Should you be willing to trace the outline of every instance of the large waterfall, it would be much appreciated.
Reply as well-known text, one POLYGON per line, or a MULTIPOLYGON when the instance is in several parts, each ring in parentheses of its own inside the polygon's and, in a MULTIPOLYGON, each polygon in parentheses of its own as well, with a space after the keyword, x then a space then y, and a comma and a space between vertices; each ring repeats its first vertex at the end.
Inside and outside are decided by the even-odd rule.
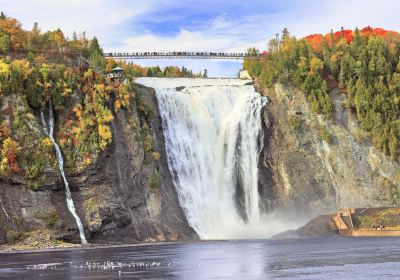
POLYGON ((52 142, 55 149, 58 166, 64 182, 66 193, 66 198, 67 206, 69 211, 73 217, 78 227, 81 241, 82 244, 87 244, 87 241, 85 237, 82 223, 76 211, 67 179, 64 170, 64 163, 62 154, 60 149, 58 145, 53 136, 54 132, 54 122, 52 102, 50 100, 49 105, 49 123, 47 124, 44 117, 43 111, 41 111, 41 119, 43 126, 44 133, 50 138, 52 142))
POLYGON ((155 88, 165 136, 168 161, 180 202, 190 224, 196 231, 202 239, 250 238, 265 237, 266 225, 262 221, 259 204, 258 181, 258 156, 260 151, 261 135, 261 110, 267 100, 254 90, 254 86, 246 85, 246 81, 235 79, 191 79, 141 78, 136 81, 146 86, 155 88))

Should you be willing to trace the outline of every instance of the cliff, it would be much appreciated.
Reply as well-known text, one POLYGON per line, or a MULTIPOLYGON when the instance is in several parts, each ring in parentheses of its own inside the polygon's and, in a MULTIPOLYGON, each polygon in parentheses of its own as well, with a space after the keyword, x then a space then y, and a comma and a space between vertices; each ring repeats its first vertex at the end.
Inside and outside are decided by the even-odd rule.
MULTIPOLYGON (((67 174, 76 208, 82 220, 87 238, 92 243, 128 243, 144 241, 183 240, 196 239, 197 235, 190 227, 179 204, 167 163, 160 117, 154 90, 135 84, 135 95, 128 108, 123 108, 118 111, 111 122, 112 141, 87 168, 80 171, 70 168, 67 174), (151 144, 151 150, 147 147, 151 144)), ((50 164, 44 171, 45 179, 41 188, 35 190, 20 176, 0 177, 0 243, 11 243, 38 235, 43 235, 49 240, 73 242, 79 242, 78 230, 74 221, 66 206, 63 182, 55 165, 50 164)), ((34 128, 37 138, 43 137, 37 111, 29 108, 32 117, 28 125, 34 128)), ((56 117, 56 123, 62 123, 64 116, 59 113, 56 117)))
MULTIPOLYGON (((399 199, 398 164, 374 148, 368 135, 360 128, 352 113, 341 106, 346 97, 333 89, 330 94, 335 108, 332 117, 311 112, 309 104, 303 94, 295 88, 287 87, 277 84, 272 90, 259 89, 269 100, 262 113, 263 145, 259 160, 259 190, 264 210, 268 212, 277 211, 303 218, 333 212, 340 208, 393 206, 399 199)), ((198 238, 188 223, 179 203, 168 166, 160 117, 154 90, 137 84, 133 88, 133 96, 128 105, 117 110, 113 109, 113 118, 110 123, 112 141, 84 168, 73 168, 81 163, 68 161, 67 175, 77 211, 82 220, 87 238, 92 243, 126 243, 148 241, 179 240, 194 240, 198 238)), ((51 149, 44 154, 48 161, 42 177, 41 187, 36 188, 35 181, 27 181, 25 177, 14 175, 0 178, 0 243, 11 243, 34 239, 38 236, 54 245, 61 241, 79 243, 78 229, 66 206, 64 187, 51 149)), ((29 108, 20 97, 10 95, 15 111, 23 107, 28 118, 24 119, 29 128, 30 139, 34 143, 43 137, 37 109, 29 108)), ((306 236, 310 232, 327 230, 325 221, 322 217, 304 228, 306 236)), ((65 126, 66 116, 60 111, 55 111, 59 130, 65 126)), ((74 158, 66 147, 65 151, 67 160, 74 158)))
POLYGON ((372 146, 370 138, 359 126, 351 111, 344 109, 345 94, 340 94, 336 88, 329 93, 334 105, 332 117, 312 113, 305 95, 295 88, 287 87, 277 84, 272 90, 260 89, 270 100, 264 110, 264 147, 261 153, 259 165, 260 175, 259 190, 264 193, 263 205, 268 209, 282 209, 287 213, 294 213, 311 217, 319 214, 335 212, 338 208, 391 206, 399 201, 399 164, 384 155, 372 146))

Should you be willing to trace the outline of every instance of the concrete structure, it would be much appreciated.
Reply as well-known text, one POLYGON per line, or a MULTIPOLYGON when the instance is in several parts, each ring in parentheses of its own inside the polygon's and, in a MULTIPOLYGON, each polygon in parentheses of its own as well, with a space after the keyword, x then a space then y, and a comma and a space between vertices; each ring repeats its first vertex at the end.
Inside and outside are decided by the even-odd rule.
POLYGON ((385 229, 381 230, 371 229, 372 230, 366 229, 362 229, 358 230, 352 230, 351 232, 351 236, 359 237, 362 236, 370 237, 377 236, 395 236, 399 237, 400 235, 400 230, 395 230, 385 229))

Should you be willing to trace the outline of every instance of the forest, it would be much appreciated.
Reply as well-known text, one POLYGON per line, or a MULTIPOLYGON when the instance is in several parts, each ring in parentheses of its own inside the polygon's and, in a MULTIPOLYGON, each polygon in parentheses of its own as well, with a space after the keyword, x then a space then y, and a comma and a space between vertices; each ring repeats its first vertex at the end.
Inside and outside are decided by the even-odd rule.
MULTIPOLYGON (((244 68, 264 86, 270 88, 276 83, 292 85, 300 89, 307 97, 312 111, 331 117, 333 108, 330 93, 332 89, 337 88, 346 95, 346 102, 341 105, 354 114, 360 123, 361 128, 368 132, 372 140, 373 145, 395 160, 400 162, 400 112, 399 108, 400 92, 400 34, 394 31, 390 31, 380 28, 366 27, 360 30, 357 28, 353 31, 344 29, 326 34, 314 34, 301 39, 291 36, 287 29, 284 29, 279 40, 273 39, 268 44, 268 50, 260 60, 245 59, 244 68)), ((260 53, 257 49, 248 49, 248 55, 260 53)))
MULTIPOLYGON (((0 177, 20 176, 34 190, 40 189, 45 180, 44 169, 56 166, 51 140, 41 132, 39 112, 47 110, 47 105, 51 99, 57 118, 55 138, 64 153, 66 168, 70 171, 79 171, 90 165, 112 140, 111 122, 114 115, 122 108, 129 109, 131 101, 138 103, 139 113, 145 116, 151 113, 135 94, 134 85, 134 78, 139 76, 178 77, 197 76, 186 68, 168 67, 161 69, 157 67, 148 68, 104 58, 102 50, 96 37, 88 39, 85 33, 79 34, 74 33, 71 39, 67 38, 60 29, 43 33, 36 22, 31 30, 24 30, 20 22, 1 13, 0 18, 0 177), (118 65, 125 70, 125 83, 117 83, 106 78, 106 74, 118 65)), ((152 149, 152 140, 147 130, 143 127, 143 140, 150 158, 156 160, 158 156, 152 149)))

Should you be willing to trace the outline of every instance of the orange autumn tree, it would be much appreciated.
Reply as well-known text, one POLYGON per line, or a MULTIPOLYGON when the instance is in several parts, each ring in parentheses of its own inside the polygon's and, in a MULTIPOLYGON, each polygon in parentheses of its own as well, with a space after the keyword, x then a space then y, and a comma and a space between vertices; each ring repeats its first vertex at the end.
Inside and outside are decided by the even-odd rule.
POLYGON ((24 42, 24 32, 20 23, 15 19, 6 17, 3 13, 1 13, 0 20, 0 52, 6 53, 10 49, 16 51, 22 49, 24 42))
MULTIPOLYGON (((322 44, 325 40, 330 47, 331 47, 342 39, 344 39, 347 44, 351 44, 354 39, 355 33, 356 31, 351 30, 342 28, 340 31, 333 32, 333 31, 324 35, 320 34, 311 34, 303 38, 308 41, 313 50, 316 51, 320 50, 322 44)), ((381 37, 387 41, 387 42, 400 41, 400 35, 397 31, 392 31, 381 28, 373 28, 368 26, 359 30, 360 35, 364 37, 373 36, 381 37)))
POLYGON ((14 140, 13 140, 8 127, 4 121, 0 127, 0 175, 10 175, 15 174, 20 172, 20 168, 17 161, 17 154, 20 150, 19 144, 14 140))

